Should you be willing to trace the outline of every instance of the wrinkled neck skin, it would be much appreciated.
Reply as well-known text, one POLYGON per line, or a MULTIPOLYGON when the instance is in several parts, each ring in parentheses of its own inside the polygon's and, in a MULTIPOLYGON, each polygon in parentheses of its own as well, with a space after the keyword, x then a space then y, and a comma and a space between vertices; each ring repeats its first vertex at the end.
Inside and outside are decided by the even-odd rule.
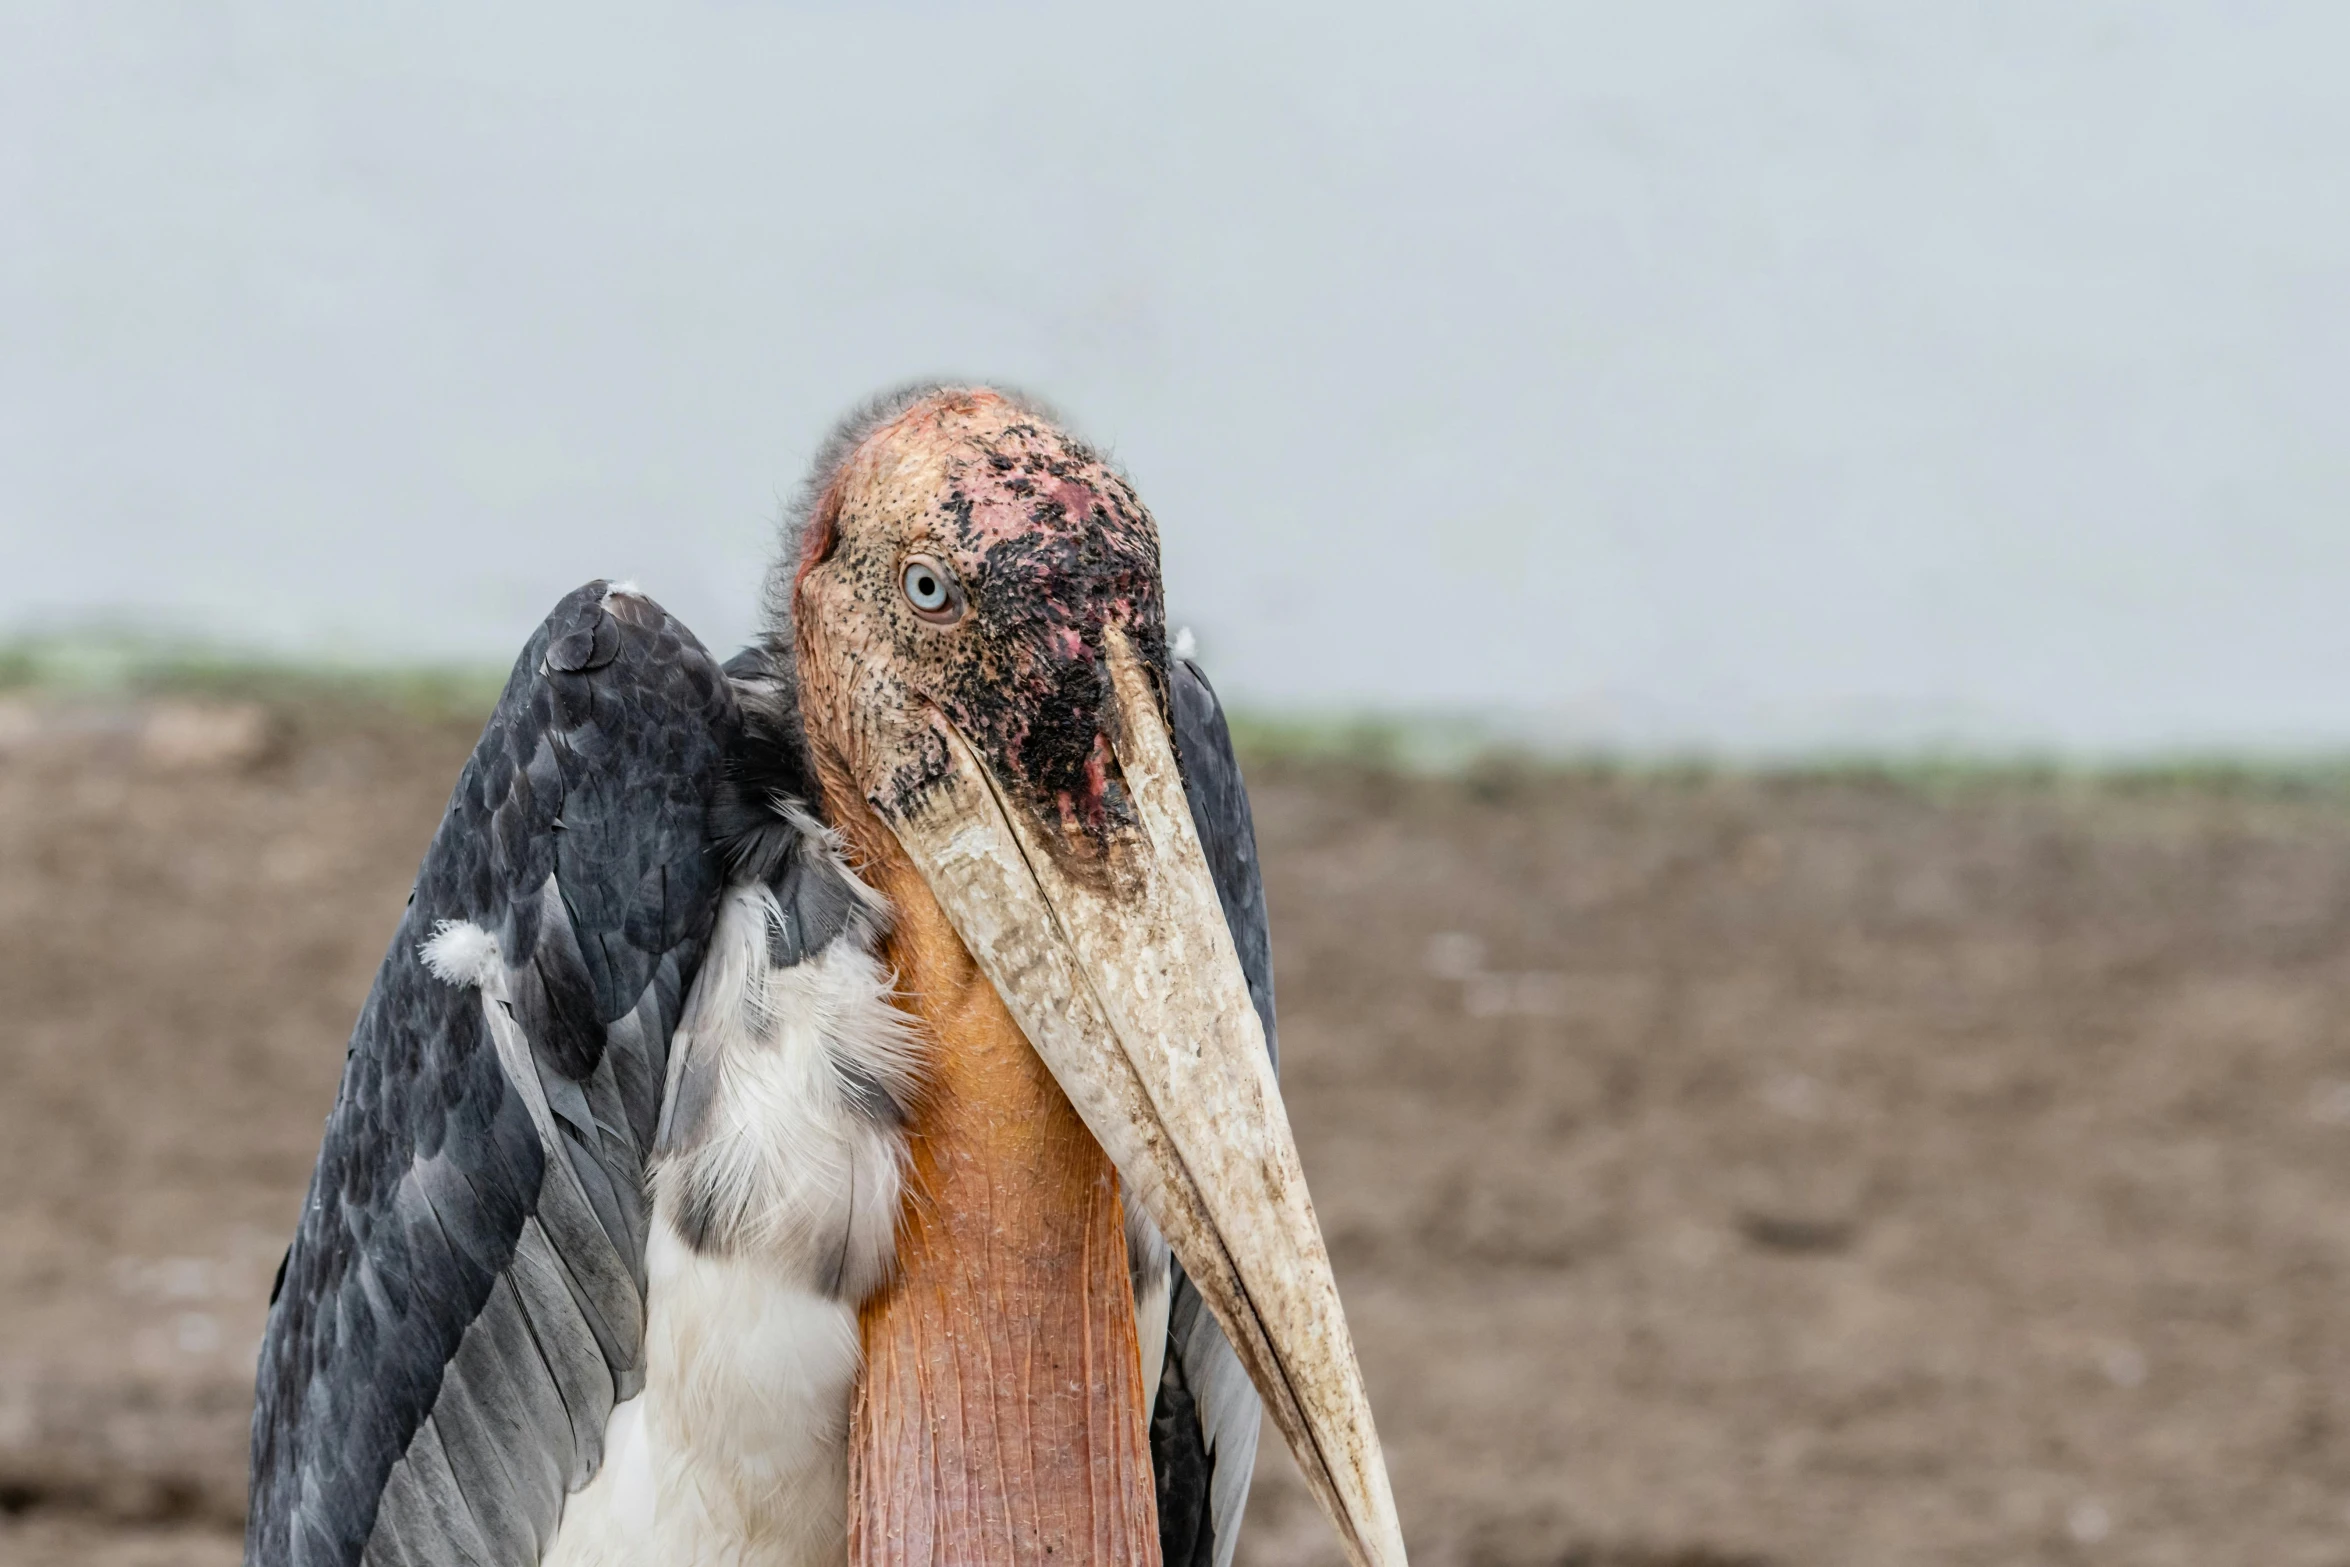
POLYGON ((1157 1564, 1159 1543, 1143 1380, 1119 1183, 1115 1170, 956 933, 916 868, 860 799, 851 807, 886 844, 864 874, 897 910, 885 952, 904 1005, 934 1043, 923 1092, 914 1106, 895 1277, 860 1310, 862 1363, 850 1433, 849 1560, 856 1567, 906 1567, 936 1561, 1005 1567, 1041 1562, 1157 1564))

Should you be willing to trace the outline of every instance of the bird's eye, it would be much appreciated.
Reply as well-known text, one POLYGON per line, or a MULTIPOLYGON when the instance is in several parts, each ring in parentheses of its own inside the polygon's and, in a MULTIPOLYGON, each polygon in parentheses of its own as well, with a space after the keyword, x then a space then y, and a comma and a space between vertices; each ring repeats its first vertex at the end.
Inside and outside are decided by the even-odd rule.
POLYGON ((909 603, 920 616, 936 623, 952 623, 961 617, 963 606, 959 585, 943 565, 926 556, 915 556, 907 559, 901 580, 903 591, 909 603))

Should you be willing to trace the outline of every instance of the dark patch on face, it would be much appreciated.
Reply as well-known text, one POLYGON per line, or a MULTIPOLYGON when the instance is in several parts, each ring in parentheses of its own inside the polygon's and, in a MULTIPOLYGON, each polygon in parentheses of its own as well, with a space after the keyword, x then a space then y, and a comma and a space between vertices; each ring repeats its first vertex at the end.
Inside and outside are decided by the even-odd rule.
POLYGON ((903 816, 915 800, 947 775, 950 763, 944 739, 933 730, 919 736, 913 754, 901 760, 891 771, 880 797, 895 802, 895 814, 903 816))
POLYGON ((875 440, 904 443, 899 451, 852 459, 812 521, 835 526, 804 559, 801 582, 820 563, 829 575, 823 599, 847 617, 816 634, 853 694, 832 721, 858 728, 857 707, 874 742, 843 742, 861 774, 857 785, 887 821, 906 816, 950 769, 943 717, 980 753, 1009 804, 1036 822, 1070 872, 1114 874, 1116 846, 1136 818, 1110 749, 1115 710, 1107 657, 1108 632, 1121 631, 1166 703, 1166 646, 1156 527, 1125 481, 1090 451, 1058 430, 1021 416, 999 423, 1001 399, 954 393, 913 409, 875 440), (924 620, 905 599, 901 578, 912 553, 935 557, 957 577, 969 612, 956 624, 924 620), (900 487, 914 471, 929 474, 918 492, 900 487))
POLYGON ((973 608, 972 618, 937 640, 945 657, 933 695, 947 715, 991 762, 1004 785, 1080 859, 1100 858, 1114 829, 1133 824, 1134 812, 1112 761, 1108 735, 1114 704, 1104 633, 1113 626, 1124 631, 1147 668, 1164 669, 1164 621, 1155 528, 1131 490, 1091 454, 1031 425, 1013 425, 957 469, 935 506, 962 561, 978 563, 966 586, 973 608))
POLYGON ((1111 759, 1108 735, 1114 705, 1103 631, 1114 623, 1126 629, 1145 661, 1163 658, 1155 573, 1133 571, 1120 559, 1089 567, 1086 550, 1065 535, 1007 541, 988 553, 978 597, 987 656, 959 661, 944 704, 951 718, 997 765, 1000 777, 1031 811, 1060 827, 1064 836, 1102 842, 1113 828, 1132 824, 1134 814, 1111 759))

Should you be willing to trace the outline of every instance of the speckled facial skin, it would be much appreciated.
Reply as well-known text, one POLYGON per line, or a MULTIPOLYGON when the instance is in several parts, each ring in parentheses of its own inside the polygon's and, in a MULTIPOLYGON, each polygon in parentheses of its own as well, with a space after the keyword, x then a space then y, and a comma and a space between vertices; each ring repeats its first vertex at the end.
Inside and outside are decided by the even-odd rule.
POLYGON ((1111 757, 1107 728, 1114 721, 1103 636, 1110 626, 1123 629, 1147 669, 1167 668, 1156 525, 1124 479, 1079 441, 991 391, 950 390, 925 399, 868 437, 850 456, 812 514, 793 598, 801 669, 826 673, 804 681, 804 712, 817 766, 829 788, 850 783, 885 819, 897 817, 948 765, 936 715, 944 715, 987 761, 1006 797, 1057 829, 1051 840, 1075 862, 1107 866, 1114 836, 1134 819, 1111 757), (900 586, 908 557, 928 554, 957 575, 969 609, 958 625, 938 626, 917 615, 900 586))

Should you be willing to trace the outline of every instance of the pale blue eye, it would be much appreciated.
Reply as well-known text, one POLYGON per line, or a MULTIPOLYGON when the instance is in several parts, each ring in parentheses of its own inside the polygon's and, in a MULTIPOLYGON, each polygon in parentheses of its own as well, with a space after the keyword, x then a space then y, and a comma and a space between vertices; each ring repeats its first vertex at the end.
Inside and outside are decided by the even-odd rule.
POLYGON ((901 580, 903 590, 908 601, 917 612, 927 618, 940 619, 952 618, 959 613, 958 594, 955 583, 944 567, 932 559, 917 556, 907 561, 901 580))

